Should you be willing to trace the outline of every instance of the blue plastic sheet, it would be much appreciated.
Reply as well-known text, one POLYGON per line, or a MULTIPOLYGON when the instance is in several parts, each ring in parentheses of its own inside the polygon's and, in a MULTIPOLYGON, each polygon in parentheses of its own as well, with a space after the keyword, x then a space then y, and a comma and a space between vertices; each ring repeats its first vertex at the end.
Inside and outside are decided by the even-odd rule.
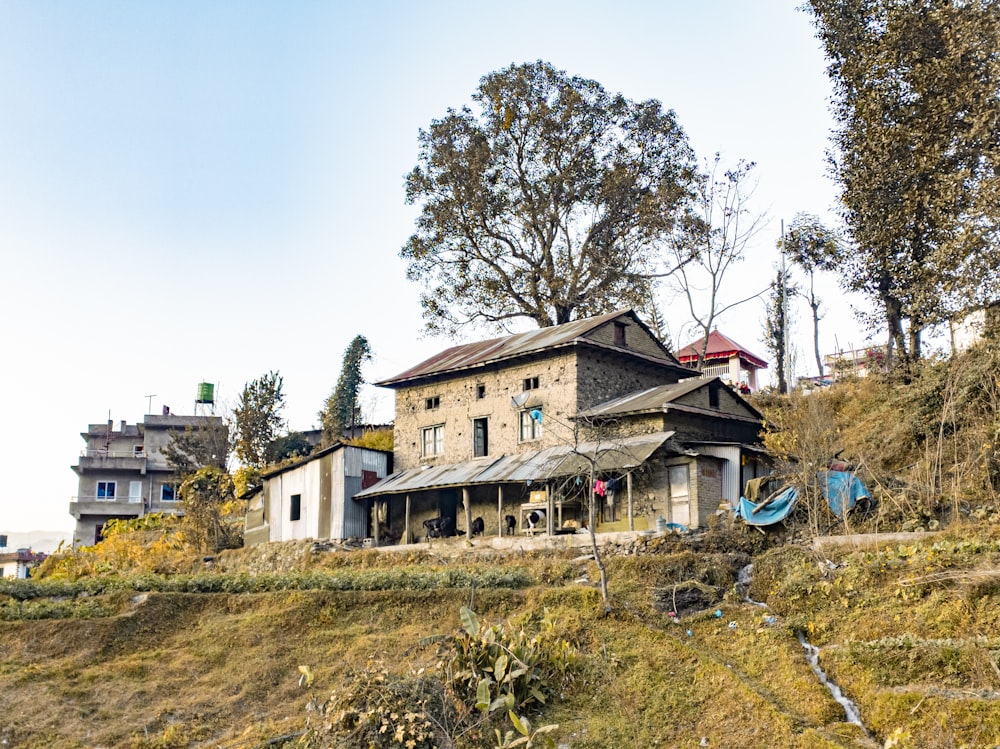
POLYGON ((736 516, 741 517, 747 525, 767 526, 775 524, 785 519, 791 511, 797 501, 798 493, 794 487, 789 486, 769 501, 756 504, 741 496, 735 511, 736 516))
POLYGON ((822 491, 832 512, 839 517, 843 517, 845 513, 853 509, 859 500, 870 497, 868 490, 860 479, 854 473, 842 471, 822 471, 818 473, 819 484, 822 491))

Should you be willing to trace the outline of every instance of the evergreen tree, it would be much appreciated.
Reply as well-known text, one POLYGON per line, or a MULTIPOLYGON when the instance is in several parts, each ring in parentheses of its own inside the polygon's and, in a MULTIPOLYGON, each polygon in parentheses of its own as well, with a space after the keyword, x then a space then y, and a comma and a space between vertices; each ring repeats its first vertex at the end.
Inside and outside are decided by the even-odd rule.
POLYGON ((372 358, 370 346, 364 335, 358 335, 351 341, 344 354, 341 372, 335 389, 325 401, 319 416, 323 432, 323 445, 329 445, 343 439, 345 431, 349 431, 351 437, 355 436, 354 431, 360 422, 358 399, 360 388, 364 381, 361 369, 363 364, 372 358))

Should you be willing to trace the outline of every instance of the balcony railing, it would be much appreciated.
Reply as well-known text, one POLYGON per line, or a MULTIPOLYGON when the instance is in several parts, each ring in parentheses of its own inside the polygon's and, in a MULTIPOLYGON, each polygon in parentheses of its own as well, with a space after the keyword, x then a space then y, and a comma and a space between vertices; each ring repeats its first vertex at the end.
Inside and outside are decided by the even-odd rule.
POLYGON ((92 458, 145 458, 146 454, 144 450, 120 451, 115 451, 104 449, 86 449, 81 451, 80 456, 92 458))
POLYGON ((140 496, 131 496, 119 497, 111 496, 81 495, 79 496, 71 497, 71 502, 116 502, 124 504, 142 504, 144 498, 140 496))

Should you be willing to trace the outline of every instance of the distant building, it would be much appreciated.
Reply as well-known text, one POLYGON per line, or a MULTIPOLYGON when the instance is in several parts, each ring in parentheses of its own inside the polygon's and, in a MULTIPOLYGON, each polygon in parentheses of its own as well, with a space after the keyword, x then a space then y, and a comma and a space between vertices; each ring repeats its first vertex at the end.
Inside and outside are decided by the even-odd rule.
POLYGON ((824 369, 828 374, 828 378, 835 380, 848 376, 866 377, 871 371, 886 371, 887 361, 887 350, 885 345, 875 345, 866 348, 843 351, 833 354, 824 356, 824 369))
MULTIPOLYGON (((745 394, 759 389, 757 371, 767 368, 767 362, 719 331, 713 330, 709 335, 705 352, 703 365, 700 370, 702 378, 708 379, 717 377, 745 394)), ((680 349, 676 355, 681 364, 692 369, 697 369, 699 354, 705 342, 703 337, 680 349)))
POLYGON ((979 341, 987 337, 996 338, 1000 332, 1000 301, 982 307, 964 312, 949 320, 949 330, 952 353, 958 353, 966 350, 979 341))
POLYGON ((116 429, 113 421, 88 425, 87 431, 80 434, 87 444, 73 470, 79 476, 78 495, 70 501, 70 513, 76 520, 73 545, 91 545, 101 540, 102 529, 108 520, 140 517, 152 512, 177 513, 180 509, 177 493, 178 478, 162 452, 169 444, 171 432, 182 432, 187 429, 226 429, 223 420, 216 416, 183 416, 167 414, 163 415, 146 415, 142 423, 131 425, 122 420, 116 429))
POLYGON ((37 566, 48 556, 44 553, 34 552, 29 548, 20 548, 15 551, 9 551, 4 547, 0 547, 0 577, 10 577, 24 579, 28 577, 31 569, 37 566))

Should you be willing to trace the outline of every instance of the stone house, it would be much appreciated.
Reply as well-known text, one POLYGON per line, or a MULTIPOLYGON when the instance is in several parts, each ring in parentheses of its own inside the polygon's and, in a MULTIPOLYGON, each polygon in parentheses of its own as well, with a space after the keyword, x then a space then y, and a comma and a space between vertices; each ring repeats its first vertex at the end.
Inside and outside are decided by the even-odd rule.
POLYGON ((660 519, 692 526, 702 525, 723 500, 723 475, 738 476, 748 455, 755 462, 759 414, 720 380, 695 380, 630 309, 497 339, 452 347, 378 385, 396 390, 394 474, 358 494, 393 535, 410 542, 423 535, 422 521, 447 516, 468 534, 474 518, 482 518, 485 534, 503 534, 510 516, 516 532, 568 531, 587 522, 590 488, 601 497, 597 523, 601 531, 650 528, 660 519), (545 528, 528 527, 527 516, 540 509, 545 512, 545 528))
POLYGON ((264 473, 260 484, 246 497, 249 501, 244 536, 245 546, 274 541, 302 540, 307 538, 342 540, 354 537, 361 539, 371 536, 368 513, 363 503, 353 502, 354 495, 388 475, 393 460, 389 452, 335 443, 308 456, 264 473))
POLYGON ((78 476, 78 494, 70 501, 70 512, 76 520, 73 545, 89 545, 100 541, 102 529, 108 520, 137 518, 155 511, 172 515, 181 511, 177 495, 177 475, 163 452, 170 442, 170 433, 188 430, 226 430, 222 417, 203 415, 184 416, 165 413, 161 415, 146 415, 141 423, 127 424, 123 419, 117 429, 113 421, 88 425, 87 431, 80 434, 86 445, 73 469, 78 476))

